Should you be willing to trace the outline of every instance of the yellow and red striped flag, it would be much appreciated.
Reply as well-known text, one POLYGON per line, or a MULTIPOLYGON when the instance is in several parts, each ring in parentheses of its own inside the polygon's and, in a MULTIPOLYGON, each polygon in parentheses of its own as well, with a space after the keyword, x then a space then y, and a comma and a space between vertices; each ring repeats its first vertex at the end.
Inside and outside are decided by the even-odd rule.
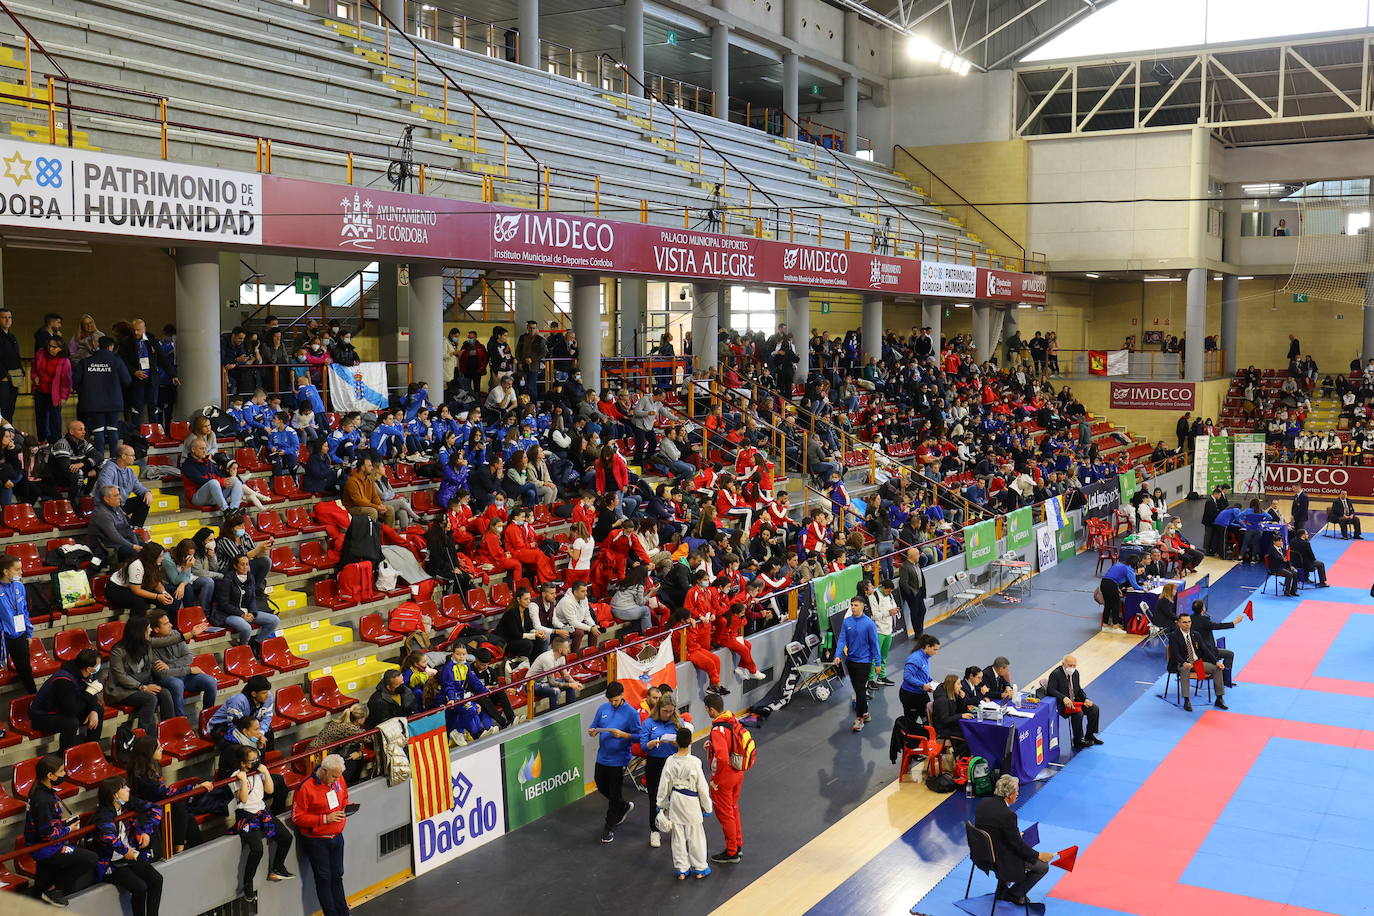
POLYGON ((411 763, 414 821, 419 822, 446 812, 454 805, 450 761, 448 750, 445 714, 441 710, 431 715, 408 723, 409 739, 408 746, 411 763))

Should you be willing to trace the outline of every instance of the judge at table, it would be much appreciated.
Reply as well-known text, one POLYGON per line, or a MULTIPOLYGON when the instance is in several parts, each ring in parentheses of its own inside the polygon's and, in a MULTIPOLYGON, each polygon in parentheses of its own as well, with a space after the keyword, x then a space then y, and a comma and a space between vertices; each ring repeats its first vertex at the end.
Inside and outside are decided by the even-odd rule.
POLYGON ((1046 685, 1046 693, 1056 700, 1060 714, 1070 719, 1073 738, 1073 747, 1080 750, 1091 746, 1105 744, 1097 735, 1099 724, 1100 709, 1087 697, 1081 686, 1081 679, 1074 656, 1068 655, 1062 659, 1061 664, 1050 673, 1046 685))
POLYGON ((992 664, 983 670, 983 685, 987 690, 987 696, 994 699, 1009 700, 1013 698, 1013 684, 1011 678, 1009 658, 998 656, 992 664))
POLYGON ((1016 816, 1011 809, 1019 796, 1019 781, 1010 774, 999 777, 995 785, 994 796, 980 800, 975 811, 974 826, 988 834, 992 844, 998 881, 996 897, 1022 907, 1026 904, 1026 896, 1048 871, 1048 865, 1055 853, 1038 852, 1023 840, 1016 816))

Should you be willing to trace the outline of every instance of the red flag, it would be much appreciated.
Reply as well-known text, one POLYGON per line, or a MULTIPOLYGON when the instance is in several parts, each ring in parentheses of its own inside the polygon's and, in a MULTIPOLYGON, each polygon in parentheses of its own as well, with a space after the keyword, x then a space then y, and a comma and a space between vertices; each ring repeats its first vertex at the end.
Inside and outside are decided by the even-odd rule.
POLYGON ((1057 858, 1050 863, 1072 873, 1079 847, 1075 845, 1062 850, 1057 854, 1057 858))
POLYGON ((1244 613, 1246 617, 1253 621, 1254 617, 1253 608, 1253 601, 1248 601, 1244 609, 1244 613))
POLYGON ((1088 351, 1089 367, 1089 371, 1091 374, 1104 376, 1108 374, 1108 355, 1106 351, 1094 350, 1088 351))
POLYGON ((1204 660, 1200 659, 1195 659, 1193 664, 1194 674, 1195 677, 1200 680, 1206 680, 1207 677, 1204 660))

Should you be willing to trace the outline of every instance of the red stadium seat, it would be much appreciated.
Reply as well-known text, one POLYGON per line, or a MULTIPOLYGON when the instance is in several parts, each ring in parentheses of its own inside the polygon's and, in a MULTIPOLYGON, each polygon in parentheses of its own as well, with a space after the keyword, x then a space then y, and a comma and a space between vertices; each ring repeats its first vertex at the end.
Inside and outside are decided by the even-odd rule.
POLYGON ((245 487, 254 491, 266 505, 272 505, 284 502, 283 498, 273 493, 269 484, 264 478, 254 478, 245 482, 245 487))
POLYGON ((26 810, 26 804, 22 801, 18 800, 13 797, 0 786, 0 820, 8 819, 26 810))
POLYGON ((309 661, 295 655, 290 651, 286 639, 280 635, 269 639, 262 641, 260 653, 262 661, 281 672, 285 672, 304 668, 309 665, 309 661))
POLYGON ((293 723, 298 724, 315 720, 325 716, 326 710, 314 706, 305 695, 302 687, 297 684, 280 689, 276 695, 276 711, 283 717, 293 723))
POLYGON ((268 770, 275 778, 279 777, 285 785, 288 792, 292 791, 304 781, 305 777, 290 765, 284 762, 284 757, 280 751, 269 750, 264 757, 268 770))
POLYGON ((121 768, 114 766, 105 756, 98 742, 89 741, 68 749, 65 754, 65 767, 68 779, 80 786, 88 789, 95 788, 102 780, 111 776, 122 776, 126 772, 121 768))
MULTIPOLYGON (((35 757, 15 763, 12 774, 12 784, 16 798, 27 799, 31 787, 36 777, 36 765, 39 758, 35 757)), ((69 798, 77 794, 80 788, 70 782, 66 782, 58 786, 57 791, 59 798, 69 798)), ((22 836, 20 840, 22 846, 22 836)))
POLYGON ((488 598, 486 593, 480 588, 471 588, 465 595, 465 601, 470 612, 483 616, 491 615, 505 610, 504 608, 488 598))
POLYGON ((226 689, 239 683, 239 679, 223 670, 215 656, 211 653, 202 653, 194 657, 193 664, 205 673, 215 679, 220 690, 226 689))
POLYGON ((97 629, 97 646, 101 655, 108 657, 115 644, 122 638, 125 624, 122 620, 102 622, 97 629))
POLYGON ((290 545, 273 546, 268 553, 272 570, 282 575, 289 576, 300 575, 312 571, 311 567, 299 561, 294 554, 290 545))
POLYGON ((168 448, 179 446, 181 441, 166 432, 161 424, 141 424, 140 433, 147 440, 151 448, 168 448))
MULTIPOLYGON (((284 511, 286 521, 293 531, 307 534, 324 532, 326 529, 324 525, 312 520, 306 507, 288 507, 284 511)), ((312 497, 314 494, 305 494, 302 498, 312 497)))
POLYGON ((313 704, 330 712, 335 712, 353 706, 359 701, 355 698, 347 696, 341 693, 333 676, 326 676, 314 679, 310 683, 310 697, 313 704))
POLYGON ((57 671, 60 666, 58 661, 49 655, 41 640, 37 638, 30 638, 30 662, 34 677, 39 678, 45 677, 57 671))
POLYGON ((6 555, 18 557, 21 562, 21 575, 26 576, 47 576, 57 571, 57 567, 45 564, 36 544, 29 542, 6 545, 5 550, 6 555))
POLYGON ((330 551, 327 542, 320 540, 301 542, 299 559, 301 563, 315 570, 321 570, 330 569, 336 566, 339 558, 337 553, 330 551))
POLYGON ((204 641, 216 638, 226 632, 226 628, 209 625, 204 609, 198 606, 189 606, 180 609, 177 613, 177 627, 187 641, 204 641), (201 624, 206 624, 206 628, 198 635, 194 635, 194 629, 201 624))
POLYGON ((35 514, 32 505, 25 503, 18 503, 3 507, 3 519, 5 527, 24 534, 42 534, 52 532, 56 526, 41 521, 35 514))
POLYGON ((273 492, 283 499, 290 500, 313 499, 315 495, 302 490, 297 479, 293 476, 281 475, 272 478, 272 486, 273 492))
POLYGON ((290 537, 298 533, 288 524, 284 523, 278 512, 271 510, 265 510, 257 514, 255 521, 258 530, 273 537, 290 537))
POLYGON ((359 603, 357 599, 339 592, 337 581, 333 579, 327 579, 314 582, 314 589, 315 605, 333 610, 339 610, 355 606, 359 603))
POLYGON ((255 658, 251 647, 244 645, 229 647, 225 652, 225 668, 229 673, 246 681, 250 678, 257 675, 269 676, 275 674, 275 670, 262 664, 255 658))
POLYGON ((61 530, 73 530, 85 528, 87 524, 86 520, 75 513, 70 502, 66 500, 48 500, 43 503, 43 520, 61 530))
POLYGON ((423 515, 433 515, 442 512, 442 508, 435 503, 433 491, 428 490, 419 490, 412 494, 411 503, 414 510, 423 515))
POLYGON ((162 747, 164 753, 179 760, 186 760, 213 750, 214 745, 195 734, 187 718, 183 716, 162 720, 158 726, 158 740, 162 747))
POLYGON ((359 620, 359 626, 358 633, 361 640, 380 646, 391 645, 402 641, 403 637, 398 634, 391 633, 387 628, 380 613, 371 613, 362 616, 359 620))
POLYGON ((240 447, 235 451, 234 458, 241 470, 252 473, 271 471, 271 464, 261 458, 255 449, 248 447, 240 447))
POLYGON ((32 694, 14 698, 10 701, 8 714, 9 724, 9 730, 27 738, 36 738, 41 735, 34 727, 30 718, 29 710, 33 699, 32 694))
POLYGON ((84 649, 94 648, 89 636, 83 628, 59 631, 54 638, 54 653, 59 661, 63 662, 75 659, 78 653, 84 649))

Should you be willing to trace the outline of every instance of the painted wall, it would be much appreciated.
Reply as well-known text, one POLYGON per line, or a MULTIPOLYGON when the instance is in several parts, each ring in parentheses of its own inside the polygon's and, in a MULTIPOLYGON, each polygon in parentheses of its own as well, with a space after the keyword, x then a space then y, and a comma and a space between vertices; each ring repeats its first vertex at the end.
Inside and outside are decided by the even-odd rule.
MULTIPOLYGON (((1022 204, 1027 198, 1029 145, 1024 139, 975 143, 961 143, 941 145, 904 146, 917 162, 894 149, 894 165, 915 185, 926 190, 936 202, 949 204, 952 214, 963 217, 964 213, 930 175, 930 171, 965 199, 975 204, 982 213, 1014 241, 1025 247, 1027 239, 1027 208, 1022 204)), ((1019 250, 1008 245, 1001 235, 984 227, 978 213, 968 213, 969 228, 981 236, 989 247, 1003 254, 1019 254, 1019 250)))
MULTIPOLYGON (((1097 378, 1087 379, 1079 378, 1066 382, 1089 412, 1124 427, 1133 436, 1142 437, 1152 443, 1162 439, 1172 449, 1176 444, 1175 425, 1185 409, 1169 410, 1110 409, 1110 380, 1097 378)), ((1216 380, 1200 383, 1196 390, 1196 406, 1192 415, 1215 418, 1219 414, 1221 402, 1229 385, 1229 380, 1216 380)))
POLYGON ((1013 126, 1013 74, 1009 69, 984 74, 973 73, 963 76, 944 74, 894 79, 889 82, 891 143, 911 147, 1003 141, 1011 139, 1013 126))

